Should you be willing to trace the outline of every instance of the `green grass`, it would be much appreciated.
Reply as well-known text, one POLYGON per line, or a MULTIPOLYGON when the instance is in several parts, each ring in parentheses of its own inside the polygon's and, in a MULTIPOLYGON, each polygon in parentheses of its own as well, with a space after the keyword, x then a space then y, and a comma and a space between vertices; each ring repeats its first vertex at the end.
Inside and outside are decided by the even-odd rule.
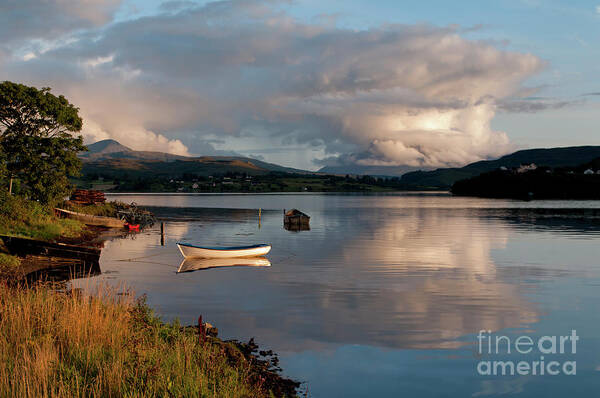
POLYGON ((0 285, 0 396, 41 397, 77 397, 84 396, 121 397, 272 397, 261 377, 254 375, 250 364, 239 350, 229 343, 210 340, 200 343, 197 336, 191 329, 183 328, 177 323, 162 323, 143 302, 133 300, 133 296, 102 288, 93 297, 84 297, 76 292, 60 293, 46 286, 37 286, 30 289, 0 285))
POLYGON ((3 268, 15 268, 19 266, 20 264, 20 260, 18 257, 11 255, 3 253, 0 253, 0 267, 3 268))
POLYGON ((0 253, 0 278, 10 278, 17 277, 20 273, 21 269, 20 268, 21 260, 16 256, 11 255, 3 253, 0 253))
POLYGON ((55 216, 52 207, 44 206, 37 202, 28 200, 18 196, 13 196, 9 195, 5 192, 0 192, 0 234, 50 241, 60 237, 77 237, 81 235, 84 225, 76 220, 68 219, 62 219, 55 216))

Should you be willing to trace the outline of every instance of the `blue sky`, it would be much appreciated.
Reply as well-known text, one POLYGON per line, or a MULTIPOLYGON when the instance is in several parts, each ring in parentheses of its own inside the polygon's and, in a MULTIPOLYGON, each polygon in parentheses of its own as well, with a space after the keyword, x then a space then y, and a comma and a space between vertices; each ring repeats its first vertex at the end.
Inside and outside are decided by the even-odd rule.
POLYGON ((427 168, 468 163, 474 160, 498 156, 518 148, 600 144, 598 95, 585 95, 600 92, 600 45, 600 1, 432 1, 406 2, 386 0, 302 1, 237 0, 222 2, 164 2, 157 0, 98 0, 61 14, 61 3, 53 0, 40 7, 39 2, 27 0, 2 6, 8 23, 24 16, 28 20, 0 31, 0 71, 6 78, 37 84, 47 82, 78 101, 87 123, 83 133, 87 140, 115 138, 134 148, 193 154, 241 154, 296 167, 316 169, 324 165, 427 168), (53 29, 44 29, 37 20, 54 22, 53 29), (333 58, 322 57, 326 52, 339 59, 339 66, 333 58))

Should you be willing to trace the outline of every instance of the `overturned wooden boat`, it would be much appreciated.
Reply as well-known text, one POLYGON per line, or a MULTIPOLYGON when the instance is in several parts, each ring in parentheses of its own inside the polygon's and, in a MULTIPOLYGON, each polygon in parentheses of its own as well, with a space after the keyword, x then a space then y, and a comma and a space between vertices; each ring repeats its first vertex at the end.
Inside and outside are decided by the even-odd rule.
POLYGON ((270 267, 271 265, 270 261, 264 257, 256 257, 254 258, 185 258, 180 265, 177 273, 189 272, 193 271, 225 267, 270 267))
POLYGON ((125 221, 117 218, 101 216, 97 216, 81 213, 76 212, 64 209, 56 208, 54 209, 58 215, 63 217, 75 219, 82 222, 87 225, 99 226, 111 228, 124 228, 126 223, 125 221))
POLYGON ((184 243, 178 242, 177 245, 183 256, 187 258, 231 258, 256 257, 266 255, 271 249, 271 245, 265 244, 261 244, 248 246, 226 247, 205 247, 184 243))

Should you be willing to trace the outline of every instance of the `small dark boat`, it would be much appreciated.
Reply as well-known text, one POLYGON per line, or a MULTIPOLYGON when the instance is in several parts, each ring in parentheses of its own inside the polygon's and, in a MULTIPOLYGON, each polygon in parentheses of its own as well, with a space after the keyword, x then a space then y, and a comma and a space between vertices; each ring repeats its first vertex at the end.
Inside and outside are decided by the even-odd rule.
POLYGON ((284 225, 289 226, 299 225, 303 225, 308 226, 310 220, 310 216, 296 209, 292 209, 284 213, 284 225))

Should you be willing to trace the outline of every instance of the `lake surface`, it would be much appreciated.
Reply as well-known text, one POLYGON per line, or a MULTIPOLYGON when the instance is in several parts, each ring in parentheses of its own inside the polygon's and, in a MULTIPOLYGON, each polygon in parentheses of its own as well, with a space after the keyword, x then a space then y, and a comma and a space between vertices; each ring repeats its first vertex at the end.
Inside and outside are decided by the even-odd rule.
MULTIPOLYGON (((377 195, 277 194, 251 195, 115 195, 110 198, 154 207, 153 211, 166 220, 166 246, 160 246, 160 225, 133 236, 107 241, 101 256, 101 275, 71 282, 83 288, 96 280, 129 287, 148 296, 148 301, 164 319, 179 318, 183 324, 194 324, 199 315, 219 328, 220 337, 247 340, 253 336, 261 347, 279 353, 284 374, 302 382, 310 397, 358 397, 371 396, 440 397, 499 396, 508 394, 526 397, 597 396, 600 392, 600 201, 517 201, 456 198, 443 193, 406 193, 377 195), (192 272, 176 273, 183 259, 174 243, 180 241, 212 246, 272 243, 268 266, 215 267, 192 272), (561 369, 558 375, 544 374, 487 374, 481 362, 559 362, 549 370, 561 369), (310 231, 290 231, 283 229, 282 209, 298 208, 311 216, 310 231), (545 336, 568 336, 576 329, 576 353, 568 339, 563 353, 548 351, 552 339, 539 346, 535 343, 545 336), (506 345, 523 336, 533 339, 535 347, 526 354, 506 345), (490 331, 490 338, 504 336, 497 350, 478 340, 479 330, 490 331), (263 209, 259 227, 258 208, 263 209), (561 367, 571 361, 567 372, 561 367)), ((220 265, 203 262, 191 266, 208 267, 220 265)))

